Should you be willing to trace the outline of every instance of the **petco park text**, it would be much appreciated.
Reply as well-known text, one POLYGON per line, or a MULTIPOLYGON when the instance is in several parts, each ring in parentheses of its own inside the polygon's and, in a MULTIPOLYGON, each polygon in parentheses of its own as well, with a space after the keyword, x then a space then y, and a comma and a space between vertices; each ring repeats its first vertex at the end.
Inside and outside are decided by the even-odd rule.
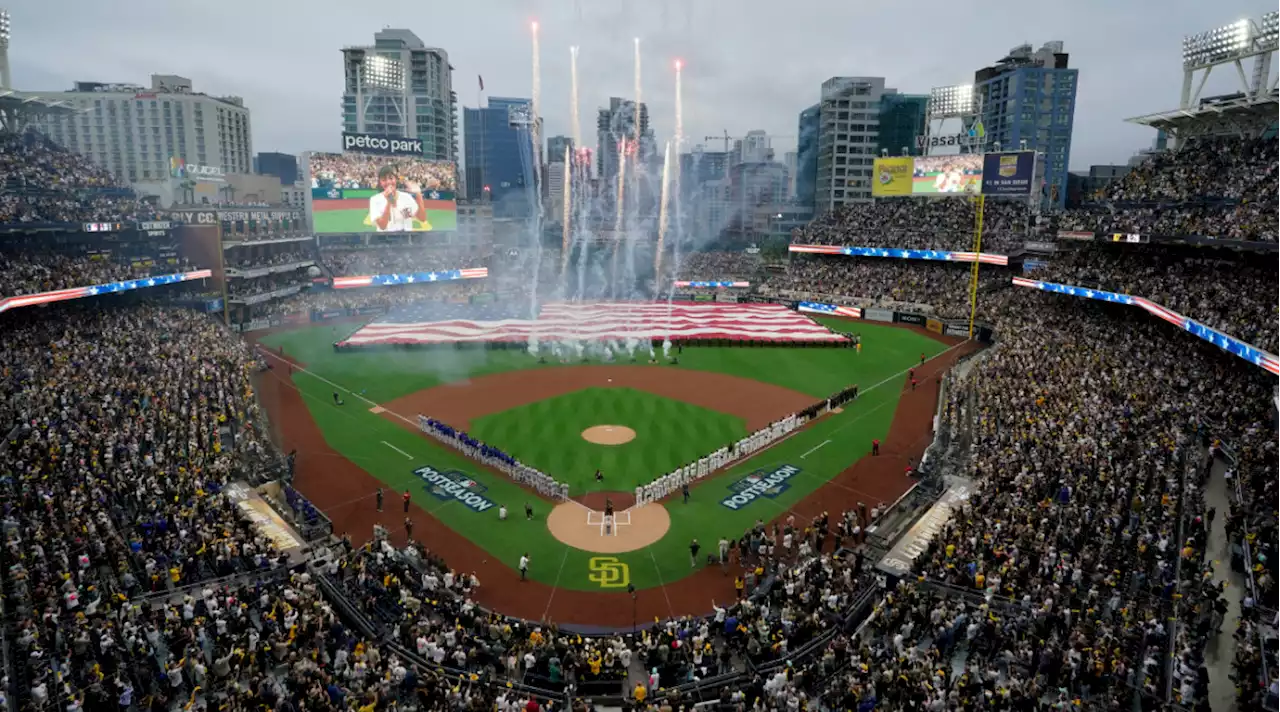
POLYGON ((476 512, 483 512, 493 507, 495 502, 481 495, 487 488, 460 472, 440 472, 428 466, 415 469, 414 473, 424 480, 428 493, 442 501, 456 500, 476 512))
POLYGON ((784 465, 766 474, 762 471, 755 472, 733 483, 729 487, 736 493, 722 500, 721 505, 732 510, 737 510, 762 496, 772 499, 789 489, 788 479, 801 472, 800 468, 788 465, 784 465))

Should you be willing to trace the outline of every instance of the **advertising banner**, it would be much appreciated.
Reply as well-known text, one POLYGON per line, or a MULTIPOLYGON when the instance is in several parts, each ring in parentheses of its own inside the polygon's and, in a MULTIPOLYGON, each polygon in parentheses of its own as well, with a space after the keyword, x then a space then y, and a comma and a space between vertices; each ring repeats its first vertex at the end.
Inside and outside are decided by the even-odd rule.
POLYGON ((910 157, 896 157, 894 158, 875 158, 874 163, 873 174, 875 178, 872 187, 872 197, 910 196, 913 192, 913 179, 914 159, 910 157))
POLYGON ((1092 241, 1096 233, 1083 231, 1058 231, 1057 235, 1058 239, 1063 240, 1092 241))
POLYGON ((985 195, 1015 196, 1020 195, 1025 196, 1031 193, 1035 169, 1035 152, 1031 151, 989 153, 983 156, 981 192, 985 195))
POLYGON ((343 152, 354 152, 386 155, 423 156, 423 145, 421 140, 416 138, 386 137, 359 133, 343 132, 343 152))
POLYGON ((793 244, 788 247, 789 252, 800 253, 910 259, 962 262, 971 262, 978 261, 985 264, 1008 265, 1008 256, 1000 254, 911 249, 824 245, 811 245, 793 244))
POLYGON ((960 321, 947 321, 944 326, 943 334, 949 336, 967 338, 969 332, 967 323, 960 321))
POLYGON ((901 312, 895 312, 895 322, 923 326, 926 324, 927 317, 923 315, 901 312))
POLYGON ((866 308, 862 310, 863 318, 867 320, 892 323, 894 320, 894 312, 890 310, 875 308, 866 308))
POLYGON ((809 313, 824 314, 854 318, 862 318, 862 310, 857 307, 853 307, 841 306, 830 304, 802 301, 796 307, 797 311, 809 313))
POLYGON ((915 158, 913 164, 912 195, 979 195, 983 184, 983 154, 958 154, 945 156, 927 156, 915 158))
POLYGON ((914 562, 928 547, 930 543, 945 523, 951 519, 953 512, 961 506, 969 498, 970 492, 967 486, 957 484, 949 486, 943 495, 897 542, 877 565, 878 569, 892 575, 901 577, 910 573, 914 562))
POLYGON ((271 327, 271 320, 267 318, 259 318, 238 325, 238 330, 242 332, 248 332, 266 329, 271 327))
POLYGON ((317 234, 376 232, 407 232, 452 231, 457 229, 456 204, 456 166, 452 162, 423 159, 419 150, 416 155, 361 153, 311 153, 307 161, 311 186, 312 223, 317 234))
POLYGON ((926 328, 930 331, 937 333, 942 333, 943 329, 943 323, 936 319, 930 318, 926 320, 926 328))

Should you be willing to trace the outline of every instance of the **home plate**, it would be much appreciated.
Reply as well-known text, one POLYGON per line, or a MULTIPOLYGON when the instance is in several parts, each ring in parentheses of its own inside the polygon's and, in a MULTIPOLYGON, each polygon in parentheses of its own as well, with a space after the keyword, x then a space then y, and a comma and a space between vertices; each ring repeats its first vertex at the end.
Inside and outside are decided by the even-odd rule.
POLYGON ((380 414, 387 411, 385 408, 379 405, 375 405, 375 406, 369 409, 370 412, 376 414, 380 414))

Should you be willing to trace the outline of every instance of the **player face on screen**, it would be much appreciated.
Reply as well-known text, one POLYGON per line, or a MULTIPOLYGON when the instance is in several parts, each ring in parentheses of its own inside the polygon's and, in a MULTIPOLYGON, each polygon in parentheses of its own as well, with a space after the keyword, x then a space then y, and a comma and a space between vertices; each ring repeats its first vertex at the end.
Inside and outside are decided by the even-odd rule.
POLYGON ((379 174, 379 186, 385 194, 389 194, 393 193, 397 190, 398 176, 394 170, 389 167, 385 167, 379 174))

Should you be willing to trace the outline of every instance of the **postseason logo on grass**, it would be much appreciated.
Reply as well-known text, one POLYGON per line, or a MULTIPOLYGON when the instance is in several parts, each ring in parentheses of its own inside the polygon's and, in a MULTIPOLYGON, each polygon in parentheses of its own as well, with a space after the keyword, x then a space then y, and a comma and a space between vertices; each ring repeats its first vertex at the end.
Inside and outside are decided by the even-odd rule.
POLYGON ((441 472, 428 466, 415 469, 414 473, 424 481, 428 493, 442 501, 457 500, 475 512, 483 512, 495 506, 495 502, 481 495, 488 489, 465 474, 457 471, 441 472))
POLYGON ((789 489, 789 479, 801 472, 800 468, 789 465, 784 465, 771 471, 758 470, 733 483, 729 487, 734 494, 722 500, 721 505, 731 510, 738 510, 761 497, 773 499, 789 489))

